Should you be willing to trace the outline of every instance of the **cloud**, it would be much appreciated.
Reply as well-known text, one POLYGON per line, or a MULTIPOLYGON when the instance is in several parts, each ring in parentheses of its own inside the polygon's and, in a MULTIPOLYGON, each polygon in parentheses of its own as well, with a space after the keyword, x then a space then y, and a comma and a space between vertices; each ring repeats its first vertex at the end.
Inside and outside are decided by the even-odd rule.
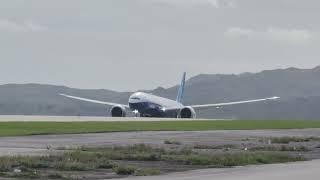
POLYGON ((235 2, 232 0, 152 0, 155 2, 160 2, 177 5, 182 6, 192 6, 202 4, 202 5, 205 4, 210 5, 215 8, 234 8, 235 6, 235 2))
POLYGON ((313 39, 313 33, 307 30, 303 30, 291 29, 293 30, 279 29, 269 28, 267 31, 267 33, 270 39, 282 41, 289 41, 298 43, 301 42, 305 42, 313 39))
POLYGON ((0 19, 0 31, 11 32, 35 32, 44 31, 48 29, 48 28, 42 25, 34 23, 35 22, 29 21, 18 21, 7 19, 0 19))
POLYGON ((291 29, 273 28, 268 28, 267 30, 263 31, 258 31, 251 29, 245 28, 233 27, 228 29, 227 29, 225 33, 224 33, 226 37, 231 38, 243 38, 256 40, 275 41, 280 41, 290 43, 300 44, 301 43, 305 43, 313 39, 315 34, 315 33, 312 32, 307 30, 291 29))
POLYGON ((220 7, 219 1, 217 0, 208 0, 207 2, 213 6, 213 7, 218 8, 220 7))
POLYGON ((227 29, 227 31, 225 33, 226 36, 229 37, 233 38, 242 37, 249 37, 253 35, 254 34, 256 33, 253 30, 249 29, 245 29, 237 27, 235 27, 227 29))

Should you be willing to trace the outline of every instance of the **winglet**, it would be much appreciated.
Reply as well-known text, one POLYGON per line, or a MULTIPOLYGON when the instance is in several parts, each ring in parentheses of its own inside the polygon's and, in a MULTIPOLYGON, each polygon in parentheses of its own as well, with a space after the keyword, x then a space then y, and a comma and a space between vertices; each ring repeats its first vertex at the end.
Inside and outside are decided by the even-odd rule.
POLYGON ((186 72, 184 72, 183 75, 180 85, 177 96, 176 101, 180 103, 182 102, 182 99, 184 94, 185 80, 186 76, 186 72))
POLYGON ((273 100, 280 99, 280 97, 274 96, 275 97, 267 98, 269 100, 273 100))

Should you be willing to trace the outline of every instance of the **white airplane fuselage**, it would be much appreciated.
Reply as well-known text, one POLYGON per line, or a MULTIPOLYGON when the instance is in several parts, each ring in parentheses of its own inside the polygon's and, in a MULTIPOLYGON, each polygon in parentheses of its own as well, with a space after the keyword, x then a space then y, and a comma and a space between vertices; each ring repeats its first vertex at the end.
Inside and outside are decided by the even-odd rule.
POLYGON ((162 117, 166 116, 166 113, 172 109, 180 109, 184 107, 184 105, 176 101, 169 99, 161 97, 146 93, 142 92, 137 92, 132 94, 129 98, 128 104, 131 110, 134 111, 138 111, 141 115, 146 116, 151 116, 162 117))

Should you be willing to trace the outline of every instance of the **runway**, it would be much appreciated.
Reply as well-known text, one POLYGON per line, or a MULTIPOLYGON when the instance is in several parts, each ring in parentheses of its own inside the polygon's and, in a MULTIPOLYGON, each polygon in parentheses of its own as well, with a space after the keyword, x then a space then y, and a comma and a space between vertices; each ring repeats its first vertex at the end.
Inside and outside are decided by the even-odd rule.
MULTIPOLYGON (((16 121, 23 122, 88 122, 92 121, 99 122, 119 122, 140 121, 175 121, 178 119, 172 118, 151 118, 131 117, 103 117, 83 116, 32 116, 12 115, 7 115, 9 116, 4 115, 0 115, 0 122, 18 122, 16 121)), ((183 119, 183 121, 193 121, 210 120, 208 119, 193 119, 185 118, 187 119, 183 119)), ((212 120, 228 120, 226 119, 209 119, 212 120)))
POLYGON ((222 169, 208 169, 196 170, 184 172, 174 173, 166 175, 157 176, 141 177, 132 177, 121 179, 124 180, 161 180, 165 179, 176 180, 210 180, 214 179, 225 180, 280 180, 288 179, 293 180, 314 180, 320 178, 320 173, 319 169, 320 165, 320 160, 314 160, 312 161, 283 164, 262 165, 256 166, 251 166, 241 167, 222 169))

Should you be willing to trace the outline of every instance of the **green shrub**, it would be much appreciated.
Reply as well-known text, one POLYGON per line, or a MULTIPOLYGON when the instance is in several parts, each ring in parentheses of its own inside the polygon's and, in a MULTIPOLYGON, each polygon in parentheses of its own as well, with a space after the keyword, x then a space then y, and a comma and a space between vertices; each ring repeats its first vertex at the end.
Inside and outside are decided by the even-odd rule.
POLYGON ((189 165, 197 165, 217 167, 225 167, 242 166, 252 164, 265 164, 278 163, 298 161, 306 160, 302 157, 298 157, 292 156, 286 154, 273 152, 244 152, 242 153, 231 153, 216 155, 209 155, 204 154, 194 155, 169 155, 163 156, 163 160, 170 161, 178 162, 189 165))
POLYGON ((31 172, 26 172, 16 173, 9 175, 8 176, 12 178, 27 179, 39 179, 41 177, 40 174, 35 171, 31 172))
POLYGON ((139 169, 135 171, 135 176, 153 176, 158 175, 160 174, 160 170, 158 169, 139 169))
POLYGON ((318 137, 291 137, 285 136, 287 137, 272 137, 271 139, 271 143, 278 144, 289 144, 291 142, 305 142, 316 141, 320 141, 320 138, 318 137))
POLYGON ((104 159, 103 159, 99 161, 97 167, 97 168, 108 169, 112 169, 115 165, 115 164, 108 160, 104 159))
POLYGON ((65 178, 62 174, 56 173, 52 174, 49 174, 48 177, 50 179, 65 179, 65 178))
POLYGON ((71 162, 65 163, 67 162, 60 162, 62 163, 57 163, 56 165, 56 169, 62 170, 65 171, 86 171, 94 169, 90 164, 86 164, 78 162, 71 162))
POLYGON ((182 143, 178 141, 171 139, 166 139, 165 141, 164 139, 164 144, 170 144, 177 145, 181 145, 182 143))
POLYGON ((197 144, 198 145, 194 145, 194 149, 232 149, 237 148, 237 146, 232 144, 216 145, 211 145, 197 144))
POLYGON ((135 167, 122 165, 119 165, 114 167, 113 166, 113 170, 116 174, 121 175, 131 175, 135 173, 136 169, 135 167))

